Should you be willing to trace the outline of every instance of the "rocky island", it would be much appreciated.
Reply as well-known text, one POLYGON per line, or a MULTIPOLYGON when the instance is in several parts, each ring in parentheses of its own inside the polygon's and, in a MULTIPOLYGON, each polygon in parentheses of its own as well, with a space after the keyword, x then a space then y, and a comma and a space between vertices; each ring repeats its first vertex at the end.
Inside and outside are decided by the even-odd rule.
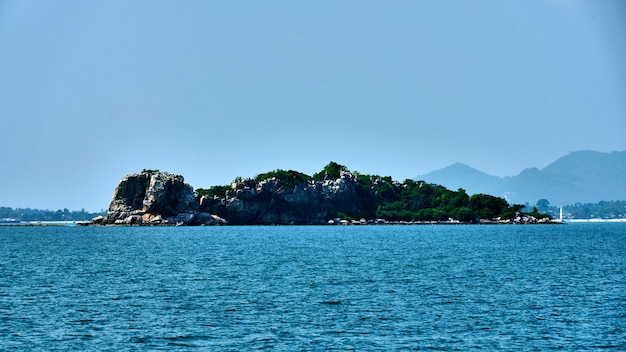
POLYGON ((349 171, 345 166, 332 162, 319 172, 311 176, 292 170, 277 170, 257 175, 253 178, 237 178, 229 185, 195 189, 184 181, 183 176, 155 170, 144 170, 140 173, 125 176, 115 189, 106 217, 94 218, 91 224, 114 225, 292 225, 399 223, 549 223, 550 217, 536 212, 522 213, 523 205, 509 205, 503 198, 482 194, 469 195, 462 189, 451 191, 442 186, 419 181, 409 180, 398 182, 387 176, 367 175, 349 171))

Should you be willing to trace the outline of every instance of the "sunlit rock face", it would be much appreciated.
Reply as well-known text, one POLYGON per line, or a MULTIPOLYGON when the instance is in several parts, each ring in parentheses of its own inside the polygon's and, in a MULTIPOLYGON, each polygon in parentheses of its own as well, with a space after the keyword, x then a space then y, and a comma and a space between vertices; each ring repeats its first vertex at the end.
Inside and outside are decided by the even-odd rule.
POLYGON ((103 223, 107 224, 144 225, 155 225, 180 223, 197 225, 202 224, 216 224, 224 221, 210 214, 203 214, 198 211, 199 205, 192 187, 186 183, 181 175, 171 174, 164 172, 145 171, 141 173, 128 175, 122 179, 114 192, 106 217, 103 223))
POLYGON ((143 202, 143 210, 148 213, 152 213, 159 214, 164 217, 171 217, 183 213, 192 213, 198 211, 198 205, 194 195, 193 187, 184 182, 183 176, 166 173, 162 172, 151 174, 143 202))
POLYGON ((326 179, 322 181, 306 180, 292 181, 271 177, 263 180, 245 179, 237 178, 223 195, 209 197, 208 195, 198 196, 182 176, 158 171, 144 171, 140 173, 128 175, 122 179, 114 192, 106 218, 93 221, 98 224, 141 225, 170 225, 174 224, 197 225, 216 225, 223 224, 246 225, 289 224, 325 224, 340 213, 359 213, 367 206, 371 207, 377 194, 377 189, 381 184, 379 180, 366 187, 360 184, 359 178, 345 168, 338 175, 336 179, 326 179))
POLYGON ((137 217, 141 217, 145 212, 143 212, 143 201, 145 197, 150 175, 146 173, 128 175, 121 180, 115 190, 104 222, 106 224, 112 224, 131 223, 137 221, 137 217))

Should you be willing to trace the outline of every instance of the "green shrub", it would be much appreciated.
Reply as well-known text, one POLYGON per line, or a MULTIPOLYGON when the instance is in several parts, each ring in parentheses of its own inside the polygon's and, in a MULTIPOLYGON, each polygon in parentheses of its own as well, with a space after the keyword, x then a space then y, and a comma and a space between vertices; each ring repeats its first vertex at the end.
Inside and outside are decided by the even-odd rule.
POLYGON ((226 191, 231 190, 231 186, 227 185, 222 185, 224 186, 213 186, 208 189, 200 188, 196 189, 195 191, 198 197, 199 198, 206 195, 210 198, 212 198, 216 196, 220 198, 225 198, 226 191))
POLYGON ((312 178, 316 181, 320 182, 327 178, 330 180, 335 180, 339 178, 341 171, 347 171, 347 168, 343 165, 337 163, 332 161, 327 165, 319 172, 314 174, 312 178))
POLYGON ((292 188, 298 184, 307 183, 312 180, 311 176, 305 174, 297 171, 291 170, 286 170, 278 169, 270 172, 260 174, 255 177, 255 181, 259 182, 265 180, 275 178, 279 183, 281 187, 288 188, 292 188))
POLYGON ((158 169, 144 169, 143 168, 142 173, 146 173, 150 175, 152 175, 152 174, 160 172, 158 169))

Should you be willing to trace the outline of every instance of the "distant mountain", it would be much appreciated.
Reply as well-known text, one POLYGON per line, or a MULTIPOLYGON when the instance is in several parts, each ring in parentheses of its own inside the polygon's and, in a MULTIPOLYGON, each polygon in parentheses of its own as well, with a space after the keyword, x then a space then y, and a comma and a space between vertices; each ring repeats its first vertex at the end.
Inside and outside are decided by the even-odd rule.
POLYGON ((626 151, 605 153, 592 151, 577 151, 564 156, 542 169, 532 168, 523 170, 518 176, 499 177, 490 175, 462 163, 457 163, 442 169, 417 177, 416 179, 443 185, 452 190, 463 188, 470 194, 483 193, 496 195, 505 197, 510 203, 535 205, 538 199, 546 199, 553 205, 564 205, 580 203, 596 203, 602 201, 626 200, 626 151))
POLYGON ((498 195, 500 193, 491 193, 483 191, 485 185, 496 186, 499 190, 505 179, 495 176, 489 175, 481 171, 462 163, 458 162, 452 165, 416 178, 417 179, 445 186, 449 189, 454 190, 461 188, 465 189, 469 194, 484 193, 498 195))

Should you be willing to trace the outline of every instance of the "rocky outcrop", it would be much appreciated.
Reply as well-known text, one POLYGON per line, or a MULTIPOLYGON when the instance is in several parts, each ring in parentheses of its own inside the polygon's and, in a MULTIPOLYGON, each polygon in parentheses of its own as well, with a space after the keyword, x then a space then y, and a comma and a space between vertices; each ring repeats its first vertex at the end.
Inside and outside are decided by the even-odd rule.
POLYGON ((224 223, 224 220, 211 214, 199 212, 199 205, 192 187, 186 183, 181 175, 170 174, 165 172, 151 171, 145 171, 141 173, 128 175, 121 180, 113 195, 106 217, 93 223, 135 225, 165 225, 169 224, 210 225, 224 223))
MULTIPOLYGON (((485 195, 471 199, 466 193, 448 191, 441 186, 413 182, 397 183, 390 178, 371 175, 356 175, 340 165, 330 163, 325 172, 309 176, 293 171, 278 170, 258 176, 254 179, 237 179, 229 186, 218 186, 197 192, 179 175, 147 170, 124 177, 115 190, 106 217, 93 219, 92 224, 144 225, 217 225, 221 224, 242 225, 328 224, 409 223, 463 223, 452 216, 432 215, 437 211, 442 212, 439 202, 448 207, 463 201, 467 202, 465 206, 458 205, 459 209, 476 214, 488 211, 494 214, 499 214, 510 208, 504 199, 485 195), (421 202, 427 205, 437 203, 430 213, 432 217, 415 220, 415 213, 404 214, 409 202, 421 202), (378 214, 389 215, 389 219, 372 219, 378 214), (467 208, 478 204, 478 209, 467 208)), ((516 217, 470 220, 464 223, 543 223, 550 219, 540 219, 518 212, 516 217)))
POLYGON ((350 171, 342 170, 338 179, 319 182, 314 181, 302 182, 291 185, 273 177, 265 180, 243 179, 236 180, 232 185, 232 190, 227 191, 224 197, 214 197, 204 196, 199 199, 200 211, 214 214, 227 220, 229 224, 324 224, 341 212, 357 213, 362 210, 366 198, 360 196, 359 180, 350 171))

